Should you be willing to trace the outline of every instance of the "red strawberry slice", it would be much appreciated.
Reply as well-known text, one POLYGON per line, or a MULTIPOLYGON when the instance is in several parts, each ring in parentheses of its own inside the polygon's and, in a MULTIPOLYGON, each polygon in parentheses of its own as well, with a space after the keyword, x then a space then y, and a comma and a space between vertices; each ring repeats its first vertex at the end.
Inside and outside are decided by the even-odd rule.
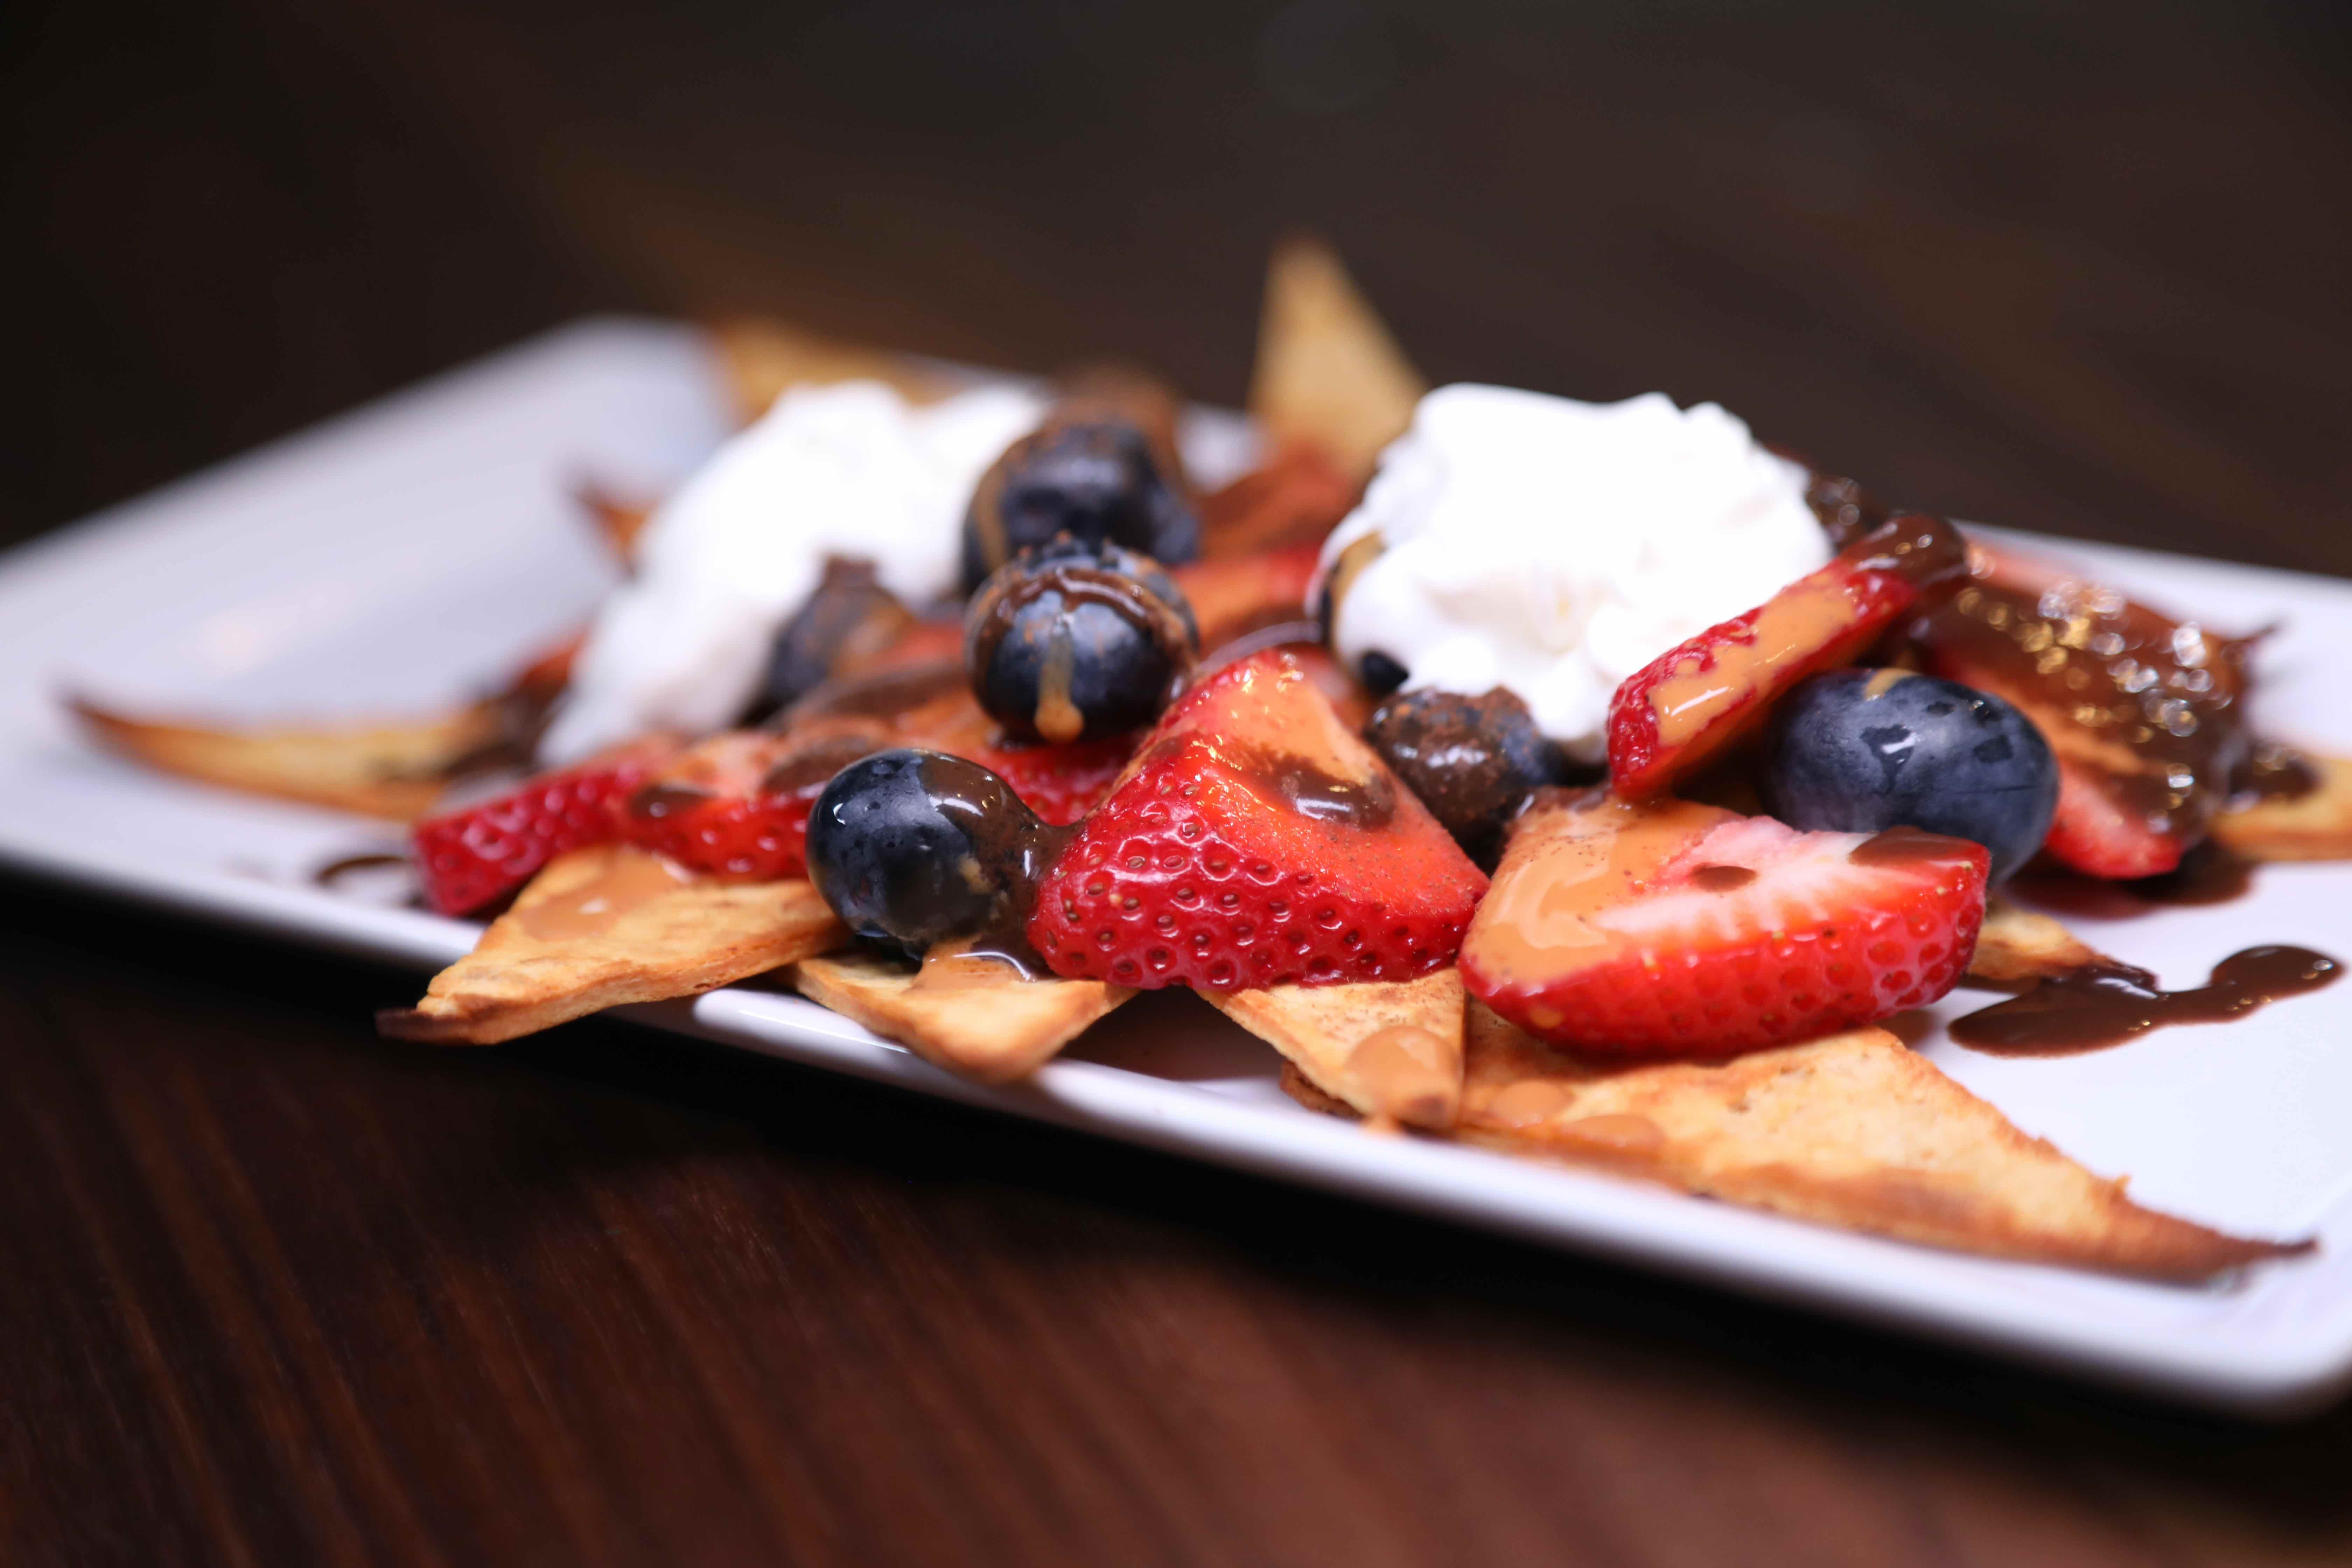
POLYGON ((429 905, 440 913, 454 915, 472 913, 517 890, 555 857, 620 837, 613 809, 675 749, 667 741, 648 741, 625 747, 576 768, 537 777, 510 793, 420 822, 414 830, 414 856, 429 905))
POLYGON ((1063 744, 958 746, 952 751, 995 772, 1042 820, 1055 826, 1075 824, 1107 797, 1137 749, 1137 736, 1128 735, 1063 744))
POLYGON ((1297 659, 1269 649, 1213 672, 1171 708, 1113 795, 1084 822, 1042 882, 1027 935, 1055 973, 1151 989, 1182 983, 1203 990, 1412 977, 1451 963, 1486 880, 1423 805, 1342 721, 1297 659))
POLYGON ((787 735, 750 730, 712 736, 685 752, 629 795, 618 817, 623 837, 691 870, 721 877, 757 880, 793 879, 804 874, 807 818, 818 795, 838 768, 894 742, 887 727, 868 719, 816 720, 787 735))
POLYGON ((1626 679, 1612 696, 1606 725, 1612 786, 1624 799, 1646 798, 1688 775, 1764 718, 1779 694, 1811 674, 1851 661, 1923 597, 1966 575, 1966 547, 1956 530, 1943 521, 1911 512, 1895 517, 1841 552, 1830 564, 1785 587, 1766 604, 1681 644, 1626 679))
POLYGON ((1853 1027, 1937 999, 1953 986, 1972 955, 1983 914, 1989 857, 1981 846, 1900 827, 1880 835, 1801 833, 1776 821, 1675 800, 1636 804, 1597 793, 1539 801, 1522 820, 1465 942, 1460 965, 1471 993, 1540 1038, 1583 1048, 1643 1055, 1723 1056, 1853 1027))

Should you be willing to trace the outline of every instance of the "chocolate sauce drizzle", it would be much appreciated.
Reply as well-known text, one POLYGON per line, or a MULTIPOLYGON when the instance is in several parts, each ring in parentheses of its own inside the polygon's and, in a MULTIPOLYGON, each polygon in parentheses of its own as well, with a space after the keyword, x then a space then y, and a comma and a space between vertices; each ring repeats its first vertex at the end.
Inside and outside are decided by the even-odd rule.
POLYGON ((2116 1046, 2158 1027, 2225 1022, 2251 1013, 2272 1002, 2322 988, 2338 978, 2342 965, 2328 956, 2297 946, 2266 945, 2245 949, 2217 964, 2207 985, 2179 992, 2163 992, 2149 973, 2119 963, 2093 964, 1953 1022, 1948 1034, 1957 1044, 1988 1054, 2015 1057, 2066 1057, 2116 1046))

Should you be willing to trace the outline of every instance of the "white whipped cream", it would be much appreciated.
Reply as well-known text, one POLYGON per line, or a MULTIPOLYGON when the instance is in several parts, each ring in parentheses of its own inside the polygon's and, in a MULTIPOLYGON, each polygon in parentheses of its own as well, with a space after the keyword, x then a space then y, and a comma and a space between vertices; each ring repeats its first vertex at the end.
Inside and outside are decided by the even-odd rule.
POLYGON ((816 588, 827 556, 858 557, 874 563, 880 584, 910 605, 920 606, 958 591, 961 519, 979 478, 1007 446, 1041 422, 1045 402, 1026 390, 986 386, 919 407, 878 382, 855 382, 788 390, 760 420, 730 440, 651 518, 638 542, 635 575, 604 603, 576 661, 569 691, 541 746, 542 762, 560 764, 656 729, 699 734, 731 723, 755 698, 776 632, 816 588))
POLYGON ((1603 405, 1500 387, 1455 384, 1426 395, 1408 432, 1387 448, 1363 501, 1326 543, 1325 572, 1354 540, 1377 532, 1386 548, 1355 576, 1339 606, 1332 640, 1351 667, 1370 650, 1384 653, 1411 671, 1407 685, 1475 695, 1501 686, 1521 697, 1541 731, 1583 762, 1604 758, 1606 705, 1621 681, 1689 637, 1760 605, 1785 584, 1827 563, 1832 552, 1804 499, 1806 471, 1759 447, 1744 422, 1712 403, 1681 410, 1663 393, 1603 405))

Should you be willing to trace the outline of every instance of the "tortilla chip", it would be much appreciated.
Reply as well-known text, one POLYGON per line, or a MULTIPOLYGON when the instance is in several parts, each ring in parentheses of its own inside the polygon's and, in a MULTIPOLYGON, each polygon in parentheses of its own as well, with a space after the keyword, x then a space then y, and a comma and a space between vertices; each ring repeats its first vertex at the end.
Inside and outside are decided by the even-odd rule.
POLYGON ((845 941, 846 935, 812 884, 803 880, 750 883, 689 879, 661 887, 658 858, 635 847, 607 845, 573 852, 551 862, 520 893, 512 909, 487 928, 472 952, 436 975, 417 1007, 378 1014, 379 1031, 393 1037, 444 1043, 496 1044, 613 1006, 692 995, 812 956, 845 941), (623 906, 599 926, 587 904, 602 889, 623 906), (567 918, 574 930, 551 930, 554 920, 567 918), (626 895, 611 891, 634 882, 626 895))
POLYGON ((743 320, 720 323, 711 330, 726 382, 740 417, 746 424, 764 414, 779 395, 794 384, 824 384, 860 379, 880 380, 917 404, 939 401, 957 389, 952 379, 887 351, 830 340, 776 321, 743 320))
POLYGON ((2130 1203, 2122 1182, 2097 1178, 2045 1142, 2030 1136, 1883 1029, 1868 1027, 1721 1061, 1619 1065, 1545 1047, 1474 1001, 1469 1009, 1465 1087, 1457 1138, 1508 1152, 1603 1167, 1711 1197, 1822 1223, 1966 1252, 2190 1282, 2254 1261, 2311 1250, 2313 1245, 2238 1238, 2130 1203))
POLYGON ((1429 389, 1348 275, 1333 249, 1317 238, 1296 235, 1276 245, 1269 270, 1248 409, 1278 445, 1298 441, 1323 448, 1348 479, 1359 483, 1370 474, 1381 449, 1407 429, 1418 401, 1429 389))
POLYGON ((171 774, 271 796, 408 822, 430 814, 452 772, 502 740, 509 724, 497 700, 474 703, 443 715, 409 723, 311 727, 293 726, 236 730, 132 716, 74 697, 68 703, 97 742, 133 761, 171 774))
POLYGON ((1202 994, 1230 1018, 1273 1045, 1305 1079, 1329 1097, 1363 1115, 1438 1131, 1454 1125, 1462 1102, 1465 991, 1459 972, 1451 967, 1411 982, 1284 986, 1202 994))
POLYGON ((2245 807, 2222 812, 2212 823, 2211 836, 2237 854, 2260 861, 2300 861, 2352 858, 2352 759, 2305 753, 2305 760, 2317 775, 2316 788, 2300 797, 2265 799, 2245 807))
POLYGON ((794 967, 793 981, 803 995, 885 1037, 899 1042, 939 1067, 984 1082, 1004 1082, 1028 1076, 1096 1021, 1131 997, 1134 992, 1100 982, 1055 978, 1024 979, 1003 964, 988 963, 959 975, 954 984, 935 987, 905 964, 868 952, 847 952, 803 961, 794 967))
POLYGON ((2059 978, 2091 966, 2113 966, 2116 962, 2079 940, 2055 919, 1997 896, 1989 899, 1978 944, 1967 972, 1968 978, 2000 984, 2059 978))
POLYGON ((584 481, 574 487, 573 497, 592 521, 597 532, 614 560, 625 568, 634 564, 637 542, 657 507, 655 502, 625 500, 590 481, 584 481))

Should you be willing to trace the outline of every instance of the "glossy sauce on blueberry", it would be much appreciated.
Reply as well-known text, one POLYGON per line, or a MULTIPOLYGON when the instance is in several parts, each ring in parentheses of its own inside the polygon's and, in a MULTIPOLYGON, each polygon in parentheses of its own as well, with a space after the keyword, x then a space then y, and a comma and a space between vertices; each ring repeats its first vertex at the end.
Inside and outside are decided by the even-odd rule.
POLYGON ((1026 552, 991 577, 968 609, 965 668, 979 702, 1014 736, 1066 742, 1139 729, 1156 718, 1196 652, 1196 634, 1185 597, 1155 563, 1127 551, 1066 539, 1026 552))
POLYGON ((1200 524, 1179 476, 1168 470, 1172 458, 1143 426, 1098 395, 1082 395, 1055 411, 1039 429, 1013 443, 982 477, 974 492, 964 526, 963 574, 968 592, 1020 552, 1066 533, 1085 542, 1117 544, 1171 564, 1191 561, 1200 553, 1200 524))
POLYGON ((809 826, 808 870, 820 893, 854 932, 917 959, 943 943, 965 942, 1008 953, 1028 954, 1024 932, 1040 880, 1075 830, 1044 825, 999 776, 974 763, 936 752, 898 748, 865 758, 836 773, 818 799, 809 826))

